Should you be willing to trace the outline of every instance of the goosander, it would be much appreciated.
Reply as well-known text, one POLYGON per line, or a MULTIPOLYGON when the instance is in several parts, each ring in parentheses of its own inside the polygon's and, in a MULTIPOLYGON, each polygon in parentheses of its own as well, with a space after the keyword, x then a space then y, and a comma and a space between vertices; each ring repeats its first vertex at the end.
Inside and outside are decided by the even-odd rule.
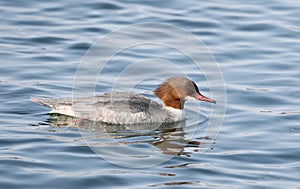
POLYGON ((48 107, 52 109, 51 113, 56 113, 86 119, 114 124, 129 124, 152 123, 168 123, 181 121, 184 118, 183 113, 184 104, 186 100, 195 100, 204 101, 212 103, 216 103, 217 102, 202 95, 194 82, 186 78, 180 77, 174 77, 168 79, 160 85, 154 90, 154 94, 163 102, 163 106, 156 102, 141 95, 129 92, 115 92, 102 94, 91 97, 69 98, 64 98, 54 99, 34 97, 31 98, 32 101, 48 107))

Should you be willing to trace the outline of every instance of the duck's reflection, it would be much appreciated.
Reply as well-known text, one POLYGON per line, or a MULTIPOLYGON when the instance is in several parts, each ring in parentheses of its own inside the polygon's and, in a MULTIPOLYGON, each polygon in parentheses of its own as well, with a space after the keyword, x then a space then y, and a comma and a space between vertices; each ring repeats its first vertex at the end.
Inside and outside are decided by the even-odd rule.
POLYGON ((186 126, 186 122, 184 121, 173 123, 165 123, 160 125, 154 124, 143 124, 121 125, 114 125, 101 122, 96 122, 88 120, 83 120, 76 118, 58 114, 50 114, 50 117, 47 121, 51 126, 52 131, 64 127, 78 128, 89 145, 103 146, 108 145, 115 145, 111 143, 126 145, 137 145, 144 144, 154 146, 161 151, 162 154, 176 156, 183 155, 188 156, 192 152, 198 151, 205 142, 205 140, 211 140, 209 137, 199 138, 192 140, 187 137, 187 134, 184 129, 186 126), (110 138, 109 143, 107 143, 107 138, 110 138))

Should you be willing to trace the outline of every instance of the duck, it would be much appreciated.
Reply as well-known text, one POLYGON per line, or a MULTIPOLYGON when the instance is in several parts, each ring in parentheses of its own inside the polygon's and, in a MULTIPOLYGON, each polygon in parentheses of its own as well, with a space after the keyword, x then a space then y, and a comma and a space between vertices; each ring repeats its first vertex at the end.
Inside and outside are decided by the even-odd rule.
POLYGON ((115 92, 100 94, 94 96, 88 97, 60 98, 55 99, 38 97, 31 97, 31 101, 50 108, 51 109, 50 113, 61 114, 69 116, 112 124, 118 124, 122 125, 126 124, 161 123, 169 123, 178 122, 184 119, 184 113, 183 111, 185 102, 189 100, 194 100, 207 102, 216 104, 216 101, 201 94, 196 84, 196 83, 185 77, 173 77, 167 79, 154 90, 155 96, 159 98, 162 102, 161 104, 142 95, 130 92, 115 92))

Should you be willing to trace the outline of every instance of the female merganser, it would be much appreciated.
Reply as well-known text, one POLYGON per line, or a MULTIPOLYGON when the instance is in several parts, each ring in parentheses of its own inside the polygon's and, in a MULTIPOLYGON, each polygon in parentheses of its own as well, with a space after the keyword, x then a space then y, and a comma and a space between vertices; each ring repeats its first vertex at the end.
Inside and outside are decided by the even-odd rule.
POLYGON ((216 103, 215 101, 204 96, 200 93, 196 84, 192 81, 186 78, 178 77, 174 77, 168 79, 163 83, 157 87, 154 93, 163 103, 163 106, 152 100, 138 94, 127 92, 117 92, 101 94, 93 97, 73 98, 47 99, 48 98, 31 97, 32 101, 48 107, 52 109, 51 113, 56 113, 86 119, 114 124, 158 123, 168 123, 180 121, 183 119, 183 110, 185 101, 191 99, 209 102, 212 103, 216 103))

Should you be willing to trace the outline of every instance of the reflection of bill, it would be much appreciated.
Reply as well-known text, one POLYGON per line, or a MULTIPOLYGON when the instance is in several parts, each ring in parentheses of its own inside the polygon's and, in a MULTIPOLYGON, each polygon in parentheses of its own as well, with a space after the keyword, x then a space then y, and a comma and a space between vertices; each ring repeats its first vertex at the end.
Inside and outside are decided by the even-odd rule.
MULTIPOLYGON (((157 126, 152 124, 141 124, 119 125, 113 125, 100 122, 96 122, 88 120, 83 120, 68 116, 57 114, 50 114, 50 118, 45 122, 49 122, 53 132, 56 128, 67 127, 79 128, 86 135, 84 139, 92 141, 88 144, 98 148, 104 147, 103 148, 121 145, 129 146, 134 145, 136 146, 141 145, 144 147, 154 146, 159 150, 161 154, 173 156, 190 155, 191 151, 196 152, 203 146, 200 146, 211 139, 209 138, 202 138, 191 140, 186 139, 186 133, 184 129, 186 125, 185 121, 173 123, 167 123, 160 125, 157 129, 157 126), (111 138, 107 138, 107 132, 113 139, 113 143, 111 138)), ((60 129, 58 132, 62 132, 60 129)))

